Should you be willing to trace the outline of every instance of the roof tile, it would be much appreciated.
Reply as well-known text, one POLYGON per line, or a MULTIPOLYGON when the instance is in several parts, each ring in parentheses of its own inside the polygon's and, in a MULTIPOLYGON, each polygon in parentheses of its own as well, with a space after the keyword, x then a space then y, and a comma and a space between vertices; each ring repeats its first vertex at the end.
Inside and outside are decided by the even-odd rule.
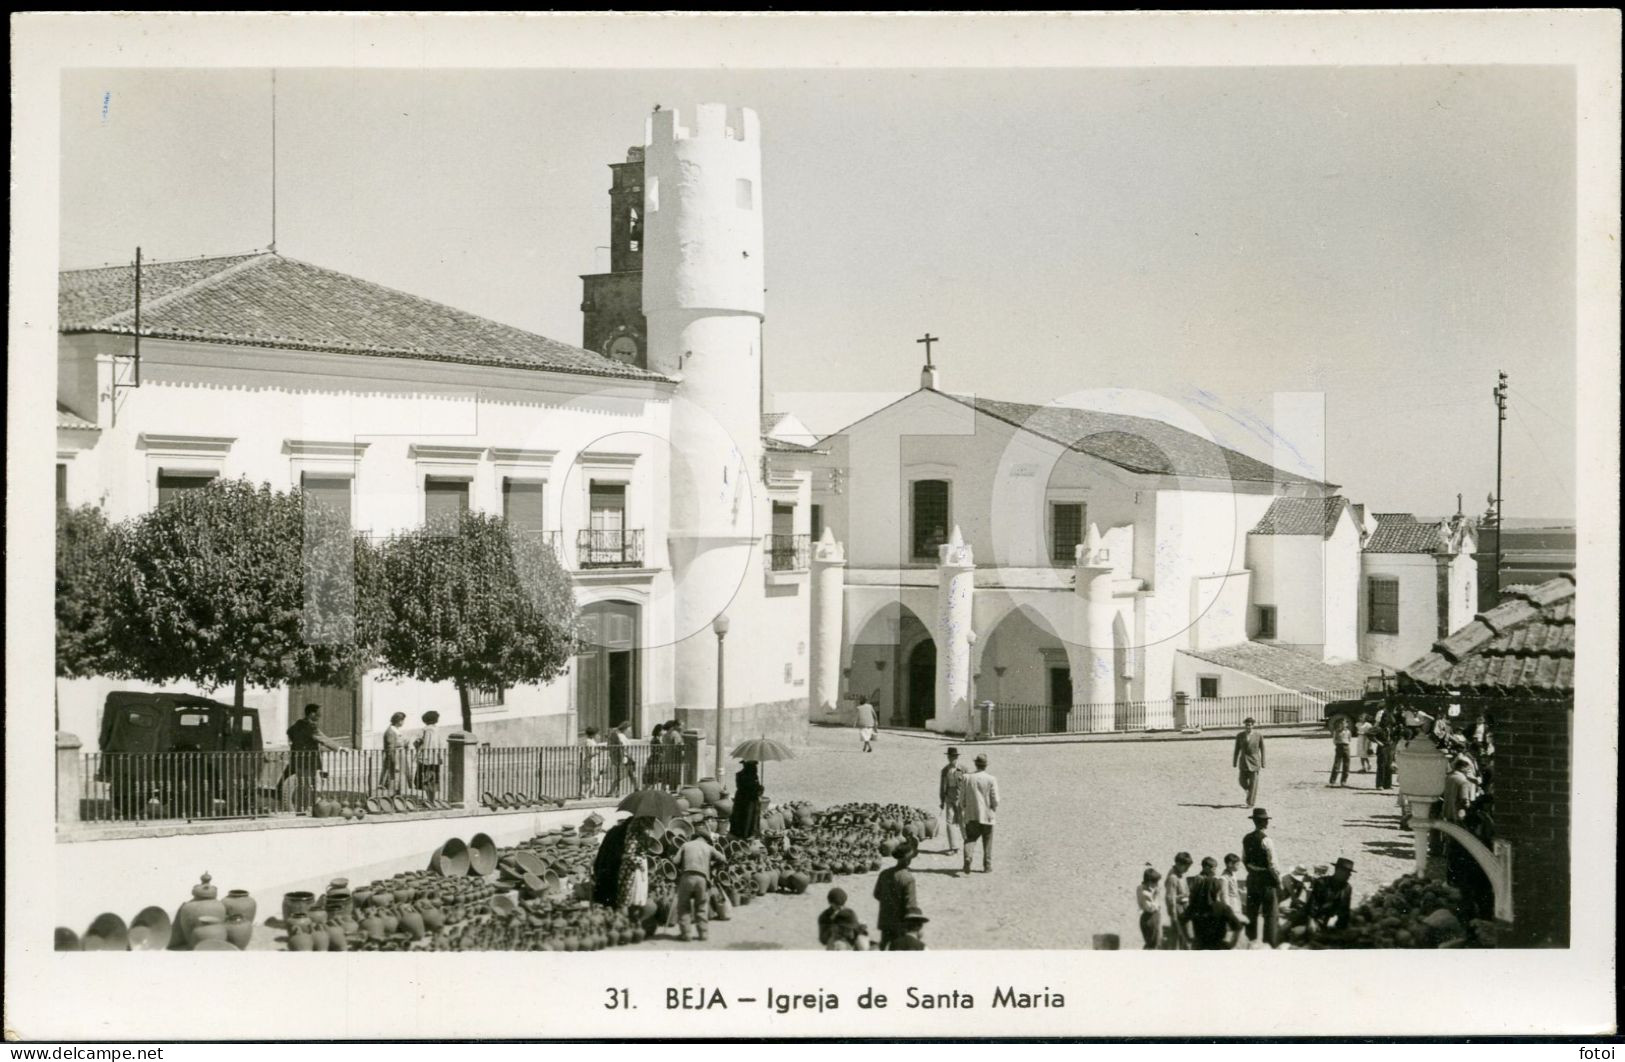
POLYGON ((1447 530, 1443 522, 1421 523, 1412 514, 1378 514, 1377 526, 1364 547, 1364 552, 1401 554, 1420 553, 1430 554, 1438 551, 1447 541, 1447 530))
POLYGON ((1334 532, 1338 521, 1349 504, 1340 494, 1323 497, 1276 497, 1269 508, 1250 533, 1257 535, 1317 535, 1327 538, 1334 532))
POLYGON ((1179 650, 1192 657, 1239 671, 1278 685, 1302 691, 1341 691, 1362 689, 1365 678, 1380 673, 1381 667, 1360 661, 1328 662, 1308 654, 1264 643, 1246 642, 1234 645, 1200 650, 1179 650))
POLYGON ((1573 694, 1575 629, 1574 613, 1575 583, 1571 576, 1562 576, 1537 586, 1508 591, 1510 598, 1440 642, 1400 673, 1411 685, 1454 692, 1499 695, 1521 691, 1563 695, 1573 694))

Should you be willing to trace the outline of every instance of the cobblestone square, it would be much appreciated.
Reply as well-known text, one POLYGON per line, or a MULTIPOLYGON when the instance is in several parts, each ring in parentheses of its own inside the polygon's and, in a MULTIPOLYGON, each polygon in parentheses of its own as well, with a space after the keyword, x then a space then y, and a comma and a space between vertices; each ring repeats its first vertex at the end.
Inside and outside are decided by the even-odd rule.
MULTIPOLYGON (((963 761, 985 752, 1001 794, 992 874, 958 875, 961 857, 945 855, 943 836, 925 842, 915 865, 921 907, 931 919, 925 938, 931 949, 1088 949, 1096 934, 1117 933, 1124 949, 1140 948, 1134 889, 1147 862, 1166 874, 1175 853, 1186 849, 1197 859, 1237 852, 1250 823, 1231 762, 1231 734, 1218 738, 960 745, 963 761)), ((1400 830, 1395 793, 1374 791, 1372 774, 1351 774, 1349 789, 1325 787, 1333 751, 1325 733, 1270 731, 1259 803, 1272 813, 1271 831, 1283 869, 1353 858, 1356 902, 1412 867, 1412 834, 1400 830)), ((892 802, 935 809, 938 774, 948 742, 934 736, 883 732, 872 755, 861 753, 855 730, 814 727, 795 761, 766 764, 766 792, 775 801, 806 800, 821 808, 848 801, 892 802)), ((715 924, 708 942, 683 945, 667 934, 645 946, 727 949, 817 948, 815 922, 829 885, 815 885, 803 896, 775 895, 736 909, 731 922, 715 924)), ((837 877, 852 906, 873 930, 875 873, 837 877)))

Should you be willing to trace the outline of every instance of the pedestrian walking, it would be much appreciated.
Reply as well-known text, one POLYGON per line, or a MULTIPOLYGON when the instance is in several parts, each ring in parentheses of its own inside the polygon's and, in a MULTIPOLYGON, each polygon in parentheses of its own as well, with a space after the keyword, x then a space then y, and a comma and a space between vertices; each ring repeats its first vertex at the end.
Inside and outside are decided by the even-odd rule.
POLYGON ((1192 950, 1228 950, 1233 944, 1232 933, 1240 930, 1242 923, 1237 913, 1225 901, 1223 884, 1217 872, 1217 861, 1211 857, 1204 857, 1201 862, 1201 873, 1189 883, 1189 893, 1184 915, 1190 929, 1189 937, 1192 950))
POLYGON ((1359 773, 1371 773, 1372 746, 1369 737, 1373 724, 1368 713, 1360 713, 1354 730, 1358 740, 1358 754, 1360 762, 1359 773))
POLYGON ((421 716, 423 727, 413 743, 417 759, 416 775, 414 783, 432 802, 438 798, 445 746, 444 737, 438 732, 439 712, 431 710, 421 716))
POLYGON ((1256 804, 1261 770, 1265 768, 1265 752, 1263 735, 1254 729, 1255 721, 1251 716, 1244 720, 1243 730, 1236 735, 1233 752, 1233 767, 1238 768, 1238 783, 1246 794, 1246 806, 1250 808, 1256 804))
POLYGON ((391 717, 389 726, 385 730, 383 736, 384 764, 379 784, 380 790, 398 795, 401 790, 406 742, 403 725, 408 716, 403 712, 394 712, 391 717))
POLYGON ((305 705, 303 717, 289 726, 286 731, 290 749, 289 761, 277 783, 279 789, 291 774, 295 779, 293 802, 294 810, 301 811, 309 807, 318 784, 318 776, 321 772, 321 749, 340 751, 343 747, 322 733, 319 722, 321 709, 317 703, 305 705))
POLYGON ((596 727, 588 726, 585 731, 582 741, 578 785, 583 798, 590 798, 597 795, 598 784, 601 780, 602 771, 598 763, 599 752, 602 747, 596 727))
POLYGON ((945 838, 948 846, 945 854, 955 854, 959 851, 954 836, 955 826, 959 827, 962 835, 962 791, 966 773, 958 763, 959 752, 956 747, 949 747, 946 751, 947 763, 941 770, 939 778, 939 803, 943 818, 945 838))
POLYGON ((680 789, 682 782, 683 749, 684 743, 681 726, 677 720, 669 720, 661 739, 663 747, 661 781, 669 792, 675 793, 680 789))
POLYGON ((869 701, 867 695, 860 695, 856 711, 856 724, 862 744, 861 750, 866 753, 872 752, 877 729, 877 718, 875 708, 869 701))
POLYGON ((628 741, 629 720, 623 720, 610 729, 607 740, 611 755, 611 766, 614 773, 614 790, 618 792, 621 780, 625 779, 634 790, 638 787, 638 779, 635 765, 628 741))
POLYGON ((992 847, 994 827, 999 803, 996 778, 986 770, 988 761, 985 755, 980 754, 975 757, 975 771, 964 778, 961 784, 961 806, 963 829, 963 871, 968 874, 971 870, 973 845, 980 840, 982 847, 983 873, 990 873, 992 869, 992 847))
POLYGON ((1159 950, 1161 944, 1163 907, 1160 884, 1161 874, 1148 864, 1142 874, 1142 881, 1136 890, 1136 898, 1140 913, 1140 926, 1144 943, 1144 950, 1159 950))
POLYGON ((1271 949, 1277 945, 1279 931, 1278 906, 1281 883, 1276 864, 1274 846, 1267 833, 1270 816, 1264 808, 1254 808, 1251 817, 1255 828, 1243 837, 1242 860, 1247 873, 1247 890, 1244 908, 1247 936, 1250 942, 1258 940, 1258 922, 1262 917, 1264 941, 1271 949))
POLYGON ((1394 733, 1388 726, 1378 723, 1367 733, 1376 761, 1374 788, 1387 791, 1392 788, 1393 782, 1392 759, 1393 755, 1394 733))
POLYGON ((710 905, 709 887, 713 866, 726 863, 726 859, 711 843, 710 829, 702 823, 695 827, 694 835, 679 848, 676 861, 679 873, 676 899, 680 937, 685 941, 691 940, 691 922, 699 940, 707 939, 710 905))
POLYGON ((1175 855, 1173 865, 1163 879, 1163 899, 1166 916, 1165 920, 1166 946, 1167 950, 1190 950, 1191 945, 1187 929, 1187 908, 1189 900, 1189 890, 1186 875, 1192 864, 1192 858, 1188 852, 1181 851, 1175 855))
POLYGON ((1334 748, 1334 757, 1328 787, 1347 787, 1350 762, 1350 750, 1352 734, 1346 717, 1339 717, 1334 726, 1332 737, 1334 748), (1338 779, 1341 771, 1341 780, 1338 779))
POLYGON ((893 950, 893 946, 904 931, 904 916, 909 909, 917 909, 916 884, 910 865, 917 852, 916 844, 911 838, 901 843, 893 854, 896 861, 894 866, 881 871, 874 888, 873 896, 878 901, 877 928, 881 936, 879 950, 893 950))

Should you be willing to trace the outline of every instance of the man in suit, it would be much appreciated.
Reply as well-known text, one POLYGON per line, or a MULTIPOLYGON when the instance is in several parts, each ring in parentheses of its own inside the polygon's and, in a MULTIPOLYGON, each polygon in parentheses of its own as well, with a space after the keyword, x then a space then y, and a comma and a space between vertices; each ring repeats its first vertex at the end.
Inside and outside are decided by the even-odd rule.
POLYGON ((917 906, 915 878, 909 868, 917 852, 917 845, 911 838, 901 843, 894 853, 896 865, 880 872, 872 895, 879 903, 876 926, 881 935, 880 950, 892 950, 897 940, 904 933, 904 913, 917 906))
POLYGON ((955 854, 958 850, 955 840, 955 827, 959 825, 961 834, 962 790, 966 774, 958 761, 959 751, 951 746, 946 750, 947 762, 939 774, 939 800, 943 818, 943 827, 947 845, 946 854, 955 854))
POLYGON ((1279 926, 1278 904, 1280 884, 1273 843, 1266 835, 1270 817, 1264 808, 1255 808, 1251 815, 1255 829, 1243 836, 1242 859, 1247 872, 1246 898, 1244 906, 1248 941, 1255 941, 1258 935, 1257 928, 1260 917, 1264 920, 1264 941, 1271 948, 1277 945, 1279 926))
POLYGON ((1347 929, 1351 922, 1352 888, 1349 879, 1355 869, 1352 860, 1341 856, 1336 860, 1334 872, 1329 876, 1317 878, 1312 886, 1307 907, 1306 924, 1311 936, 1326 929, 1347 929))
POLYGON ((971 870, 973 845, 980 839, 982 845, 983 873, 991 872, 991 855, 993 832, 999 802, 996 778, 987 771, 987 756, 978 754, 975 758, 975 772, 968 775, 961 781, 961 808, 964 840, 963 849, 963 871, 968 874, 971 870))
POLYGON ((1256 804, 1260 773, 1266 764, 1263 735, 1254 729, 1255 720, 1249 717, 1244 720, 1244 728, 1236 737, 1233 750, 1233 767, 1239 768, 1238 782, 1246 794, 1246 806, 1250 808, 1256 804))

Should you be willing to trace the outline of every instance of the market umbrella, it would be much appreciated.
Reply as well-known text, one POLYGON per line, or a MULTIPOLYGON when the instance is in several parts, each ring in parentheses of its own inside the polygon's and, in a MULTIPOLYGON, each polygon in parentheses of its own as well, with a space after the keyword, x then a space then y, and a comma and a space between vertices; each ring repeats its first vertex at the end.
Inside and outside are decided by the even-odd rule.
POLYGON ((660 789, 652 787, 638 790, 626 797, 617 805, 617 809, 629 812, 632 817, 651 817, 663 821, 668 821, 681 815, 675 796, 660 789))
POLYGON ((759 763, 795 759, 793 752, 786 746, 774 740, 763 736, 756 739, 749 739, 736 746, 731 754, 732 758, 743 761, 755 761, 759 763))

